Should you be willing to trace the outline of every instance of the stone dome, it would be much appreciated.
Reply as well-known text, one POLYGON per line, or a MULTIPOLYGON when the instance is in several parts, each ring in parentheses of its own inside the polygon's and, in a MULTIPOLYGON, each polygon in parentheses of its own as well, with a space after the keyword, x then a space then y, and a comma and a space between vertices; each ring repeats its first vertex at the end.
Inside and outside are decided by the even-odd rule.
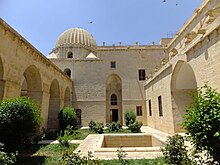
POLYGON ((88 49, 92 51, 95 51, 97 47, 97 44, 95 40, 91 34, 87 31, 81 28, 72 28, 65 31, 58 37, 55 47, 55 49, 61 47, 70 47, 68 46, 77 47, 83 47, 88 49))

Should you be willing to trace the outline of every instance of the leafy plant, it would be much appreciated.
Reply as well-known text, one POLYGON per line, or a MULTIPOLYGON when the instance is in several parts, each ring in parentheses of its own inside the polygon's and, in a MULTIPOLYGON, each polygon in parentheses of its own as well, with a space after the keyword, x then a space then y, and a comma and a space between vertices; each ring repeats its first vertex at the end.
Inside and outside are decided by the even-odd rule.
POLYGON ((134 123, 136 120, 136 115, 134 111, 130 110, 128 112, 127 110, 124 114, 124 115, 126 126, 130 126, 129 125, 134 123))
POLYGON ((215 90, 206 84, 205 85, 197 90, 194 95, 192 104, 186 109, 185 121, 184 121, 183 125, 186 130, 186 131, 190 136, 195 148, 198 150, 206 150, 212 156, 214 160, 219 162, 220 164, 220 128, 219 130, 220 122, 220 94, 215 90))
POLYGON ((16 160, 17 152, 15 153, 8 154, 3 151, 4 147, 4 146, 1 142, 0 145, 0 164, 3 165, 11 165, 15 164, 16 160))
POLYGON ((140 133, 141 131, 141 129, 140 129, 143 124, 142 123, 142 122, 135 121, 137 122, 134 123, 129 125, 128 128, 134 133, 140 133))
POLYGON ((97 122, 97 123, 92 120, 89 122, 89 130, 90 130, 96 133, 102 134, 104 132, 103 127, 104 129, 104 124, 101 122, 97 122))
POLYGON ((64 131, 67 127, 69 125, 74 127, 72 128, 75 128, 77 123, 77 117, 75 112, 73 108, 71 107, 65 107, 59 112, 58 116, 59 122, 59 126, 61 129, 63 134, 64 132, 64 131))
POLYGON ((164 148, 161 149, 164 157, 165 158, 165 162, 169 164, 180 165, 185 165, 190 164, 188 165, 193 165, 193 161, 189 159, 188 155, 187 154, 187 150, 185 145, 184 144, 184 138, 181 136, 177 134, 173 136, 169 136, 164 145, 164 148))
POLYGON ((67 152, 63 154, 61 163, 65 165, 101 165, 101 161, 99 159, 95 159, 91 152, 89 150, 88 155, 89 156, 82 156, 81 152, 79 151, 77 152, 67 152))
POLYGON ((121 128, 122 130, 122 126, 120 122, 121 121, 116 121, 118 122, 113 122, 107 125, 108 131, 109 132, 118 132, 121 128))
POLYGON ((122 147, 121 147, 117 149, 117 156, 119 161, 121 165, 125 165, 128 164, 128 160, 126 159, 127 153, 124 151, 123 151, 122 147))
POLYGON ((93 120, 90 120, 89 125, 89 130, 94 131, 96 124, 93 120))
POLYGON ((104 129, 104 124, 101 122, 97 122, 95 128, 94 127, 94 132, 101 134, 104 132, 103 127, 104 129))
POLYGON ((18 147, 27 142, 28 142, 36 136, 39 131, 41 119, 40 114, 40 108, 30 99, 26 97, 18 97, 16 98, 3 100, 0 104, 0 142, 4 143, 6 152, 7 151, 16 151, 18 147))

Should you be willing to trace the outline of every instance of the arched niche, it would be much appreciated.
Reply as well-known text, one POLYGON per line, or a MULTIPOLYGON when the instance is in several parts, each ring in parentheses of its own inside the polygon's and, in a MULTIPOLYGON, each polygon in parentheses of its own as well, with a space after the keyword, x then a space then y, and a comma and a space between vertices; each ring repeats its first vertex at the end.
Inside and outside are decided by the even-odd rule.
POLYGON ((54 79, 51 84, 50 89, 50 94, 49 107, 48 114, 47 129, 50 130, 57 130, 58 128, 58 114, 60 110, 60 89, 58 81, 55 79, 54 79))
POLYGON ((27 96, 31 98, 33 100, 40 104, 42 103, 42 82, 41 77, 39 71, 36 67, 37 66, 31 65, 25 70, 21 79, 21 96, 27 96))
POLYGON ((120 121, 122 124, 122 82, 121 78, 117 75, 115 74, 113 74, 109 76, 106 81, 106 123, 110 123, 114 121, 120 121), (115 102, 116 101, 118 102, 115 102))
POLYGON ((178 61, 173 71, 171 81, 171 86, 172 106, 173 115, 174 127, 174 131, 175 133, 184 132, 184 130, 181 124, 183 121, 183 115, 184 117, 186 111, 185 110, 187 106, 189 106, 192 101, 192 97, 193 93, 196 89, 197 88, 197 84, 194 72, 191 66, 186 62, 182 61, 178 61))
POLYGON ((67 76, 71 78, 71 70, 68 68, 67 67, 64 71, 64 72, 67 76))

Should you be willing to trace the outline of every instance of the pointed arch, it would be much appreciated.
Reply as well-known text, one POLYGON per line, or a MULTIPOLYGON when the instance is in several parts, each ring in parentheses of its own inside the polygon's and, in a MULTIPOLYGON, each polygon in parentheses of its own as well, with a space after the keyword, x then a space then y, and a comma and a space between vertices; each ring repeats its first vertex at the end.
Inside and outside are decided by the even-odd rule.
POLYGON ((57 130, 58 128, 58 114, 60 110, 60 89, 59 84, 57 80, 58 79, 54 79, 51 83, 50 90, 50 97, 49 104, 48 117, 47 128, 50 130, 57 130))
POLYGON ((106 83, 106 123, 109 123, 113 121, 120 121, 122 124, 122 81, 120 77, 116 74, 112 74, 107 78, 106 83))
POLYGON ((196 78, 193 70, 191 66, 186 62, 182 61, 178 61, 174 68, 171 79, 171 89, 172 103, 172 107, 174 126, 174 133, 183 132, 184 130, 181 125, 181 124, 183 121, 183 117, 185 114, 185 110, 188 105, 192 102, 192 93, 196 90, 197 86, 196 78))
POLYGON ((21 96, 27 96, 29 97, 40 104, 42 103, 42 83, 41 76, 39 72, 39 71, 36 66, 32 65, 31 65, 25 70, 21 79, 21 96))

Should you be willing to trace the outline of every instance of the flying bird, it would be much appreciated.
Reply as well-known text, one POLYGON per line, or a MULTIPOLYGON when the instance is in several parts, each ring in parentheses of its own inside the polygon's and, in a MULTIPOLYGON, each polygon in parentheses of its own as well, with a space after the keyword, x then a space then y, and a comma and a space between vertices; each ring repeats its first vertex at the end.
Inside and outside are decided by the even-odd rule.
POLYGON ((164 2, 166 2, 166 0, 161 1, 164 2))
POLYGON ((94 22, 92 21, 88 22, 88 23, 92 24, 94 22))

